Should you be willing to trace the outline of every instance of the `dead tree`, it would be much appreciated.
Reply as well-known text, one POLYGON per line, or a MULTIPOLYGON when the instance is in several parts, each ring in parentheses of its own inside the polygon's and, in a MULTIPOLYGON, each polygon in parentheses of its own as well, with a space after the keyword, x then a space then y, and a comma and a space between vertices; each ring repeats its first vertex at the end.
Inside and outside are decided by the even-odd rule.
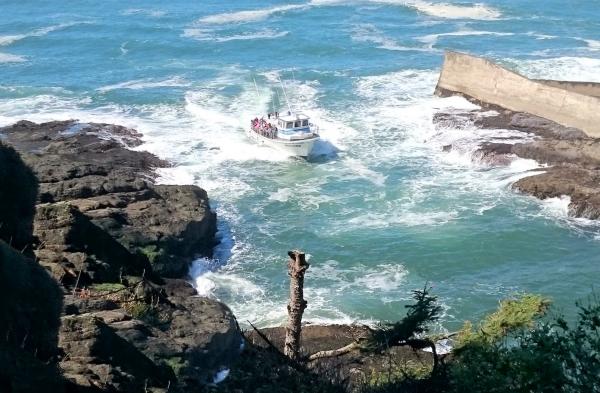
POLYGON ((290 258, 288 265, 288 274, 290 277, 290 295, 289 302, 287 307, 288 311, 288 323, 286 327, 286 331, 284 351, 285 355, 294 361, 299 360, 300 354, 301 326, 302 316, 307 304, 303 297, 304 275, 309 266, 305 259, 305 254, 296 250, 287 252, 290 258))

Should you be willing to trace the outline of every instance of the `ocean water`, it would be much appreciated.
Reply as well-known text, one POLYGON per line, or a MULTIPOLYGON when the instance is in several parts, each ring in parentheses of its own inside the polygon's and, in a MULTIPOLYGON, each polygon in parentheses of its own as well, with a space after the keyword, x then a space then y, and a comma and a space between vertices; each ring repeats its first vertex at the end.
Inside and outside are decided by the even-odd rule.
POLYGON ((441 108, 472 108, 464 99, 432 97, 445 48, 491 57, 531 77, 600 81, 600 1, 544 1, 490 0, 485 2, 401 0, 228 1, 102 1, 52 2, 3 0, 0 5, 0 126, 22 119, 37 121, 63 119, 116 123, 137 128, 145 136, 142 148, 174 162, 174 167, 161 170, 160 182, 172 184, 194 183, 206 189, 219 216, 219 245, 212 260, 196 260, 190 273, 201 294, 221 299, 231 307, 242 324, 249 320, 263 327, 283 322, 287 297, 286 251, 299 247, 309 253, 311 266, 306 276, 307 320, 314 322, 369 322, 400 318, 412 290, 429 283, 444 304, 443 328, 454 329, 465 319, 476 319, 495 308, 500 299, 521 292, 543 293, 569 314, 572 302, 589 294, 600 277, 600 224, 567 217, 568 197, 543 202, 512 192, 510 184, 533 170, 543 171, 544 167, 530 160, 517 160, 509 167, 491 168, 473 161, 470 154, 484 141, 518 137, 513 131, 435 128, 431 116, 441 108), (293 106, 308 113, 321 128, 322 139, 312 160, 297 160, 249 142, 243 131, 251 117, 282 105, 281 77, 293 106), (441 147, 453 143, 462 148, 447 154, 441 147))

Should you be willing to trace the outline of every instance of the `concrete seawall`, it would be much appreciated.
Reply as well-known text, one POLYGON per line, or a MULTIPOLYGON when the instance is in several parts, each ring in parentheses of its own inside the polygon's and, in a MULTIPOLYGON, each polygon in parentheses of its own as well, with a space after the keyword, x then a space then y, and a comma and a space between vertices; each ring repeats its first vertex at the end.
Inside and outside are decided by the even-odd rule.
POLYGON ((436 94, 458 93, 486 103, 497 105, 514 111, 525 112, 551 120, 562 125, 579 129, 593 137, 600 137, 600 85, 592 83, 562 82, 554 81, 535 81, 508 70, 482 58, 455 52, 447 52, 436 89, 436 94))
POLYGON ((551 86, 575 92, 581 94, 600 98, 600 83, 590 82, 576 82, 568 81, 546 80, 539 80, 535 80, 535 81, 551 86))

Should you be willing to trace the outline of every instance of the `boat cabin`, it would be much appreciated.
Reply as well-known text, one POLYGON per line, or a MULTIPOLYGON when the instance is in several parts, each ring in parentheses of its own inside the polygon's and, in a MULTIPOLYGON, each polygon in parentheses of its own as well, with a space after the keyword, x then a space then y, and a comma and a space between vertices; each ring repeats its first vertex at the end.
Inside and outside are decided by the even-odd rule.
POLYGON ((303 114, 292 114, 290 115, 280 115, 277 119, 277 123, 276 125, 279 130, 288 130, 301 131, 304 129, 309 129, 310 124, 309 117, 303 114))

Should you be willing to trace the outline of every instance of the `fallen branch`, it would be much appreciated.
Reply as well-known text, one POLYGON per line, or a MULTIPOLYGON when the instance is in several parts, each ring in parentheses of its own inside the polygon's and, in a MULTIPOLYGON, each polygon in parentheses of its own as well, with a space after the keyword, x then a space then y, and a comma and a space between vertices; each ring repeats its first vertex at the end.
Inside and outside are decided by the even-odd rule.
POLYGON ((359 348, 359 342, 353 342, 345 346, 337 349, 331 350, 320 351, 310 355, 307 359, 309 362, 312 361, 325 358, 336 357, 346 354, 354 350, 359 348))

